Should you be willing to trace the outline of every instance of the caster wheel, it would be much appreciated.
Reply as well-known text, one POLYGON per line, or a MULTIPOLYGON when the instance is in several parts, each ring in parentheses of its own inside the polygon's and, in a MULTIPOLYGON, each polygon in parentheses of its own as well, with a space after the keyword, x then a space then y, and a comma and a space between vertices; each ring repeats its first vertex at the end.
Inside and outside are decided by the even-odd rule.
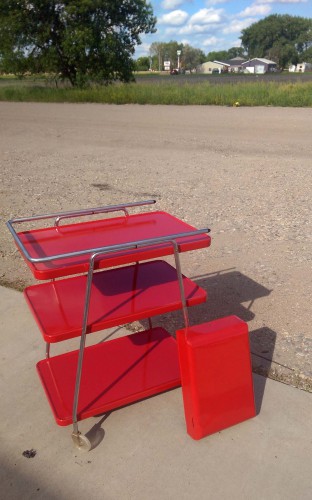
POLYGON ((90 451, 91 449, 91 443, 87 437, 79 432, 77 434, 73 433, 72 434, 72 438, 74 443, 76 447, 77 448, 82 451, 90 451))

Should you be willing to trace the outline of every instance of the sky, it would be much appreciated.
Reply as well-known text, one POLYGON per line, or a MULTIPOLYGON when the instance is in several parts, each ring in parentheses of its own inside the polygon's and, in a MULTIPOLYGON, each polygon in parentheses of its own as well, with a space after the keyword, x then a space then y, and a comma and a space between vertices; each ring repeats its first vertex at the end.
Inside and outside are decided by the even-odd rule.
POLYGON ((157 18, 156 34, 141 36, 142 44, 136 48, 135 58, 148 55, 150 45, 154 42, 168 42, 173 40, 199 48, 206 54, 211 51, 227 50, 232 47, 238 47, 242 44, 239 38, 243 29, 260 20, 272 14, 284 14, 312 18, 312 0, 239 0, 235 1, 225 0, 149 0, 154 10, 154 14, 157 18))

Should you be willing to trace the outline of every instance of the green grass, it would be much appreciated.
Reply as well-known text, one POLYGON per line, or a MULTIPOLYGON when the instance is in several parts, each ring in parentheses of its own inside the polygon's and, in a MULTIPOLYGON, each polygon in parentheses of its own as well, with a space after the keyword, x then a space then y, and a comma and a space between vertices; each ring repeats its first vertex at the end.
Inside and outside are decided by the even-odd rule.
POLYGON ((241 106, 269 106, 312 107, 312 81, 289 82, 255 81, 224 83, 220 85, 213 84, 206 80, 195 83, 180 80, 174 77, 160 82, 146 82, 142 79, 139 83, 127 84, 115 84, 107 86, 84 89, 68 88, 56 88, 45 84, 43 80, 33 80, 19 81, 0 79, 0 101, 31 102, 52 102, 124 104, 210 105, 233 106, 236 101, 241 106))

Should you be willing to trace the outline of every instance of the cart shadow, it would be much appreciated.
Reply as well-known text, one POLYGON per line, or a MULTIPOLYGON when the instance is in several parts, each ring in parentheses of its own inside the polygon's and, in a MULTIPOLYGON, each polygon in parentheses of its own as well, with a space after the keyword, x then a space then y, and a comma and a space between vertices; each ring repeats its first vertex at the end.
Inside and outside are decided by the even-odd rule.
POLYGON ((196 316, 205 314, 205 321, 209 321, 229 315, 235 315, 247 322, 255 318, 255 314, 251 311, 255 300, 268 296, 272 291, 245 275, 232 268, 223 271, 192 277, 192 280, 207 292, 207 302, 200 312, 196 311, 196 316))
POLYGON ((110 411, 100 415, 95 416, 96 418, 101 417, 99 421, 95 424, 93 425, 89 431, 85 433, 85 435, 91 443, 91 447, 90 451, 91 451, 97 447, 103 440, 105 436, 105 432, 103 428, 102 429, 102 425, 110 415, 113 411, 110 411))
POLYGON ((250 347, 252 368, 253 373, 262 376, 254 376, 253 379, 256 411, 257 415, 260 413, 265 390, 266 382, 270 375, 274 362, 273 358, 276 340, 276 332, 267 327, 263 327, 249 332, 250 347))

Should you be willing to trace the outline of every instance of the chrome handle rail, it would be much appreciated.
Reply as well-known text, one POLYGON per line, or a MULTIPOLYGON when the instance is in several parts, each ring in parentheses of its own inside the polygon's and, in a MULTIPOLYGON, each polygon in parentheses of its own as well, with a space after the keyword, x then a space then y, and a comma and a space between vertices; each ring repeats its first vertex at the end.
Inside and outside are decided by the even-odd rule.
POLYGON ((30 256, 29 252, 28 252, 11 225, 12 221, 8 221, 7 225, 17 245, 27 260, 32 263, 39 263, 46 262, 91 254, 99 252, 108 252, 119 251, 133 248, 144 245, 160 244, 175 239, 194 236, 210 232, 210 228, 206 228, 198 230, 180 233, 154 238, 139 240, 127 243, 87 249, 79 251, 60 254, 56 254, 51 256, 34 258, 30 256))
MULTIPOLYGON (((129 216, 127 208, 155 204, 157 200, 145 200, 147 201, 125 203, 123 204, 98 207, 87 209, 53 213, 30 216, 16 218, 9 220, 6 224, 16 244, 27 260, 33 263, 38 262, 45 262, 40 260, 39 261, 33 260, 20 240, 13 226, 15 224, 36 221, 40 220, 55 219, 54 225, 58 227, 60 220, 67 218, 73 218, 104 213, 109 213, 119 211, 124 211, 125 215, 129 216)), ((54 260, 55 256, 51 259, 54 260)), ((62 258, 61 256, 56 258, 62 258)))
POLYGON ((126 203, 115 205, 111 205, 86 209, 70 211, 60 212, 30 216, 22 217, 13 219, 7 222, 11 224, 27 222, 29 221, 42 220, 61 217, 62 218, 79 217, 77 216, 91 215, 99 213, 104 213, 117 210, 121 210, 125 208, 135 207, 153 204, 155 204, 157 200, 148 200, 144 201, 126 203))

